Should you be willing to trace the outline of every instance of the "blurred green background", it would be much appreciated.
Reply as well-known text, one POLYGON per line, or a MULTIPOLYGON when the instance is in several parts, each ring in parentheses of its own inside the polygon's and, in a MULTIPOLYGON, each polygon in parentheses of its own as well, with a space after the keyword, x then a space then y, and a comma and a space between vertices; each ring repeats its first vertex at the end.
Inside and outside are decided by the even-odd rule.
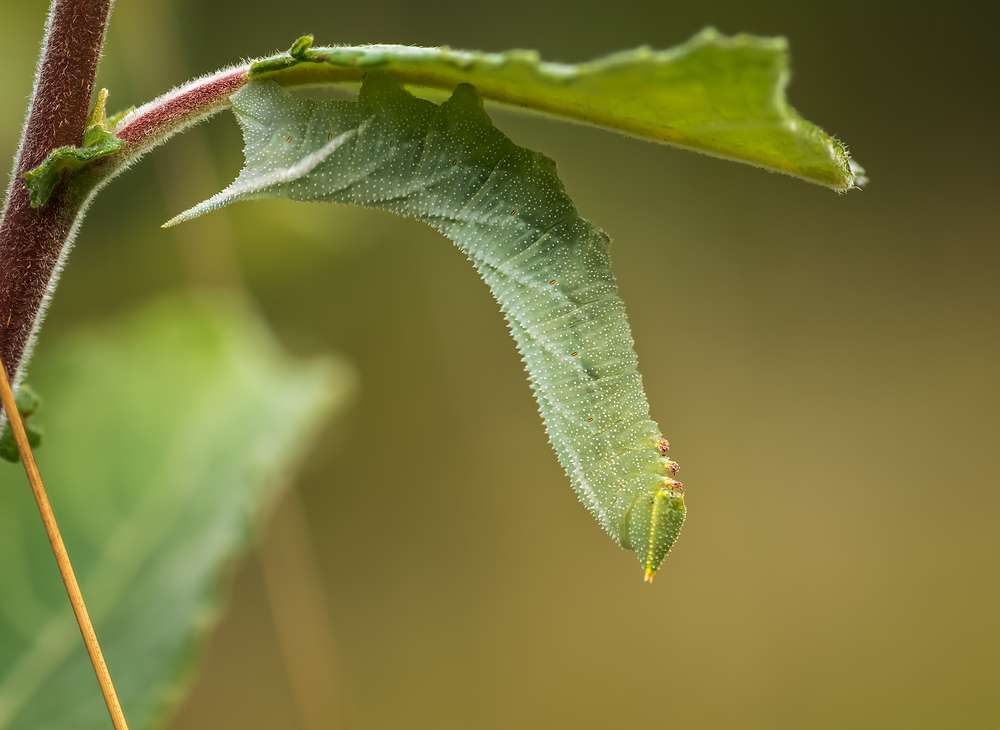
MULTIPOLYGON (((241 167, 241 140, 232 115, 223 115, 159 149, 100 194, 83 228, 49 313, 36 358, 57 332, 115 315, 170 290, 243 281, 286 346, 299 355, 344 352, 359 368, 362 390, 352 410, 328 430, 279 515, 305 515, 315 568, 313 604, 327 607, 289 620, 266 566, 281 542, 262 525, 262 551, 235 569, 231 598, 197 681, 169 728, 397 728, 620 727, 721 728, 1000 728, 1000 479, 1000 289, 997 215, 997 4, 989 3, 636 2, 382 3, 362 5, 175 0, 118 0, 98 81, 111 90, 111 109, 143 102, 194 75, 287 47, 300 33, 314 32, 318 43, 402 43, 480 49, 537 48, 546 60, 578 61, 641 44, 669 48, 703 27, 789 37, 793 62, 790 102, 802 115, 845 140, 873 179, 868 189, 843 196, 782 176, 579 126, 496 110, 493 119, 517 143, 550 155, 581 212, 607 231, 651 406, 681 465, 691 513, 681 539, 651 586, 644 584, 636 557, 618 550, 577 501, 546 440, 519 358, 489 292, 452 244, 421 224, 372 211, 288 203, 244 203, 167 232, 158 224, 223 187, 241 167), (316 673, 337 705, 325 715, 305 711, 294 631, 337 651, 316 673)), ((0 14, 0 156, 14 154, 48 3, 6 3, 0 14)))

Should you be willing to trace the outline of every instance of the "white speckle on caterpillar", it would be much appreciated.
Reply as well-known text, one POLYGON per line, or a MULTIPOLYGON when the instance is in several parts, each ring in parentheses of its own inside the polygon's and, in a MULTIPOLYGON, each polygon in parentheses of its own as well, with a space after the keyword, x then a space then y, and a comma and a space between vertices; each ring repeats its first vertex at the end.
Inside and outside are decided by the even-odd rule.
POLYGON ((470 85, 461 85, 441 106, 412 96, 385 74, 367 73, 357 101, 316 101, 294 97, 270 81, 250 81, 232 97, 233 108, 244 132, 247 165, 230 187, 170 222, 175 223, 238 200, 269 198, 361 204, 424 220, 450 238, 469 257, 497 299, 522 356, 549 438, 581 501, 616 541, 639 556, 646 580, 651 580, 679 533, 686 511, 682 484, 670 478, 680 467, 666 456, 670 446, 650 417, 627 321, 610 268, 608 236, 580 216, 556 175, 555 164, 543 155, 516 146, 492 124, 470 85))

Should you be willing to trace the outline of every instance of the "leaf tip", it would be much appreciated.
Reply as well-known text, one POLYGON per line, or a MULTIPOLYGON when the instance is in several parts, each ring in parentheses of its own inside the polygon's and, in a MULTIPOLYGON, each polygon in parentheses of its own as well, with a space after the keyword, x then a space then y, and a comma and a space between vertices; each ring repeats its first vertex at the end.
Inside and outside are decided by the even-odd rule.
POLYGON ((93 109, 89 113, 85 126, 88 128, 98 126, 107 130, 106 102, 109 95, 108 89, 102 87, 98 93, 93 109))

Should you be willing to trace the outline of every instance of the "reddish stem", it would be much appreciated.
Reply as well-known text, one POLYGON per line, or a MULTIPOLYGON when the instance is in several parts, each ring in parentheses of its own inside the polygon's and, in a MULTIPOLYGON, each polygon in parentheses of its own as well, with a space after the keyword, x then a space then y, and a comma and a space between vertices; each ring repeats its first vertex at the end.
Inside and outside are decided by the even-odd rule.
POLYGON ((46 206, 31 209, 22 174, 36 167, 57 147, 81 145, 112 0, 53 0, 48 21, 43 55, 39 68, 31 105, 9 189, 0 231, 0 355, 13 382, 29 342, 83 201, 69 199, 65 190, 57 190, 46 206))
POLYGON ((185 84, 127 115, 119 124, 116 133, 126 143, 120 152, 97 162, 87 186, 59 185, 45 206, 31 209, 22 174, 40 165, 55 147, 81 145, 111 0, 53 0, 40 70, 0 229, 0 356, 6 365, 8 376, 14 382, 31 344, 76 228, 90 198, 97 189, 148 151, 181 130, 229 106, 229 97, 246 82, 249 65, 230 68, 185 84))
POLYGON ((124 118, 115 131, 116 135, 126 143, 121 155, 129 165, 137 155, 158 144, 171 135, 229 105, 228 98, 246 82, 249 65, 222 70, 215 74, 197 79, 141 107, 124 118))

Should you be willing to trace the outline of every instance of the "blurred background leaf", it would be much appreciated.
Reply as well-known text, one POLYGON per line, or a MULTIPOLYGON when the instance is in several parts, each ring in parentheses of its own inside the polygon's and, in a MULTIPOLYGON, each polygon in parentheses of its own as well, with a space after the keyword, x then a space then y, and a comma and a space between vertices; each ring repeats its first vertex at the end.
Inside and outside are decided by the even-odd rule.
MULTIPOLYGON (((248 543, 259 513, 269 505, 332 408, 342 403, 351 382, 350 371, 330 361, 299 364, 280 353, 259 322, 237 307, 174 301, 145 310, 110 328, 87 328, 41 352, 32 377, 45 396, 49 450, 38 453, 39 465, 131 727, 150 728, 186 690, 207 629, 216 622, 222 570, 248 543)), ((24 476, 19 466, 9 465, 0 475, 0 728, 105 728, 110 723, 24 476)))
MULTIPOLYGON (((328 612, 302 628, 333 633, 342 701, 357 729, 670 726, 687 730, 1000 727, 1000 602, 996 444, 1000 438, 1000 289, 997 285, 997 117, 996 3, 962 0, 948 4, 746 2, 581 2, 513 0, 502 7, 445 2, 361 4, 158 1, 116 3, 99 82, 111 90, 111 110, 142 102, 191 77, 243 58, 283 50, 301 33, 315 32, 317 44, 407 43, 479 49, 536 48, 546 60, 577 62, 641 44, 669 48, 704 28, 788 37, 792 56, 791 106, 850 145, 873 177, 869 189, 843 196, 789 178, 596 130, 490 110, 498 126, 518 144, 552 156, 580 212, 613 236, 612 255, 652 408, 677 457, 695 518, 651 588, 577 502, 544 436, 519 358, 490 293, 458 251, 427 227, 373 211, 277 202, 246 204, 191 223, 183 234, 157 229, 161 221, 216 192, 242 165, 240 134, 226 114, 173 140, 100 194, 69 259, 28 375, 42 368, 45 346, 62 332, 203 278, 232 280, 231 260, 286 347, 300 356, 343 351, 361 372, 361 398, 307 461, 299 488, 328 612), (576 556, 559 568, 546 558, 561 549, 576 556)), ((281 542, 270 532, 259 559, 244 564, 199 682, 170 727, 305 728, 303 720, 264 566, 281 542)), ((45 4, 8 3, 1 13, 0 149, 13 155, 44 22, 45 4)))

